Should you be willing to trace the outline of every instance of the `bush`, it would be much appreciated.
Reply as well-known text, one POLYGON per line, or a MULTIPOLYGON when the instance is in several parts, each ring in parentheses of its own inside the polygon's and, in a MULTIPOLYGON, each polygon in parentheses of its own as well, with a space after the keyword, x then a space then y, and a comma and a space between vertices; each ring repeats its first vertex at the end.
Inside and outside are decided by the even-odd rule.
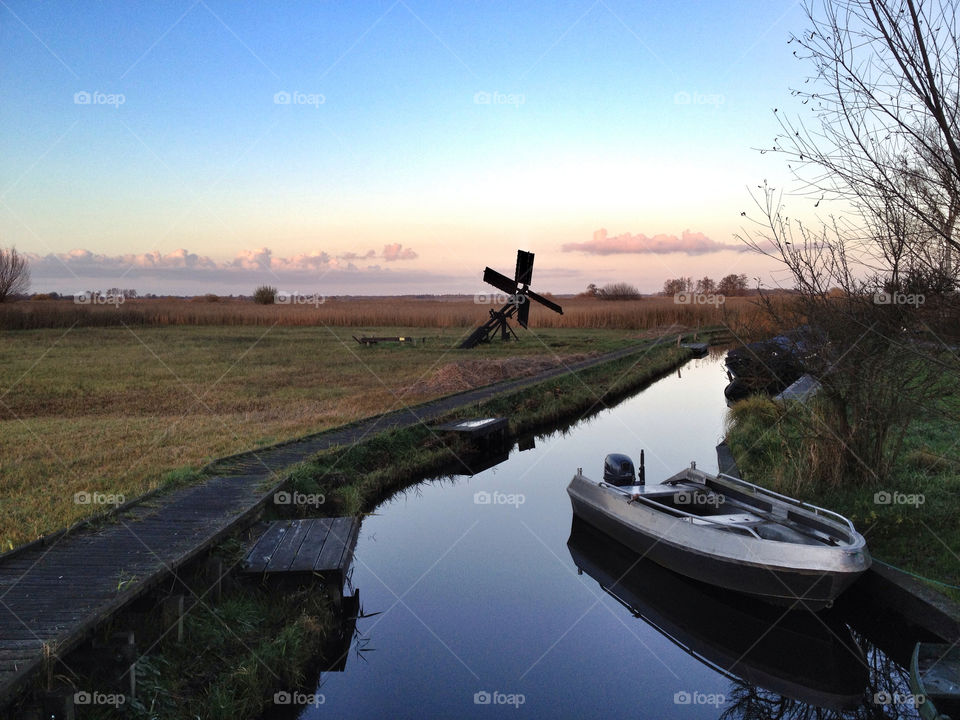
POLYGON ((604 300, 635 300, 641 297, 640 291, 634 286, 624 282, 609 284, 596 291, 596 296, 604 300))
POLYGON ((257 288, 253 295, 254 302, 265 305, 274 303, 277 295, 277 289, 273 287, 264 285, 257 288))

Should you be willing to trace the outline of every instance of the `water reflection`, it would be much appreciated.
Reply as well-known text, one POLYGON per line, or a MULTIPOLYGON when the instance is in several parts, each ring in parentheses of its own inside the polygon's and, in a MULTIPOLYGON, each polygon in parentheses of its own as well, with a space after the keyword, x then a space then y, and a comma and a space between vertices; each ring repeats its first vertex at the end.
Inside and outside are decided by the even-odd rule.
POLYGON ((691 580, 645 559, 575 516, 567 546, 576 568, 597 581, 601 588, 637 617, 704 664, 730 679, 721 720, 860 720, 912 716, 911 706, 887 708, 896 698, 906 699, 909 694, 907 671, 876 648, 867 638, 851 629, 836 612, 816 613, 775 607, 752 598, 691 580))
MULTIPOLYGON (((524 717, 691 718, 876 718, 911 714, 908 709, 874 705, 873 693, 901 687, 899 669, 861 635, 852 635, 843 617, 833 637, 820 625, 786 624, 771 638, 762 637, 766 626, 734 602, 721 606, 709 593, 691 600, 682 588, 658 580, 626 604, 638 607, 642 595, 647 619, 659 612, 657 627, 633 620, 630 613, 571 562, 571 510, 565 488, 578 465, 598 473, 606 452, 646 453, 648 482, 659 482, 694 460, 707 471, 716 471, 715 444, 721 439, 726 406, 722 391, 726 381, 720 356, 686 363, 679 379, 673 371, 640 394, 569 426, 540 435, 498 465, 473 474, 429 480, 382 503, 364 522, 355 553, 353 583, 363 589, 365 617, 360 616, 343 672, 323 673, 316 686, 326 703, 301 710, 302 720, 327 718, 524 717), (685 688, 726 696, 719 706, 676 705, 675 694, 685 688), (526 702, 519 708, 475 703, 477 693, 523 694, 526 702), (477 498, 523 497, 524 503, 478 502, 477 498), (745 654, 745 637, 759 638, 758 649, 745 654), (687 631, 684 647, 673 641, 687 631)), ((603 554, 594 566, 610 562, 603 554)))

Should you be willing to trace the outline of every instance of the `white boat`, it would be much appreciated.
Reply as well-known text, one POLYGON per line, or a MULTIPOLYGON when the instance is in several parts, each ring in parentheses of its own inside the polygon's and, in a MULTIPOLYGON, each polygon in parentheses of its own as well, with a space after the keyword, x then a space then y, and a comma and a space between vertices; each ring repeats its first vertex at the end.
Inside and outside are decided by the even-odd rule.
POLYGON ((848 519, 837 513, 799 501, 726 474, 712 475, 697 469, 695 464, 658 484, 646 485, 643 468, 638 479, 631 458, 613 453, 605 459, 603 481, 591 480, 579 469, 567 488, 576 515, 646 558, 683 575, 780 604, 803 606, 815 610, 827 607, 870 566, 871 560, 865 541, 848 519))

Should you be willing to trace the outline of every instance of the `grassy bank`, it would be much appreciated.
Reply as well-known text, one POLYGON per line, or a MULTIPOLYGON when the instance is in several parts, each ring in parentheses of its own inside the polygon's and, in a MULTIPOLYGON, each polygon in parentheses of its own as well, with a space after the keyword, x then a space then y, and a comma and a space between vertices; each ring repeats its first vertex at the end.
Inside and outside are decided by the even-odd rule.
MULTIPOLYGON (((308 668, 314 666, 339 624, 329 603, 316 591, 295 594, 272 592, 253 583, 234 584, 218 603, 208 596, 188 613, 185 644, 177 644, 171 636, 161 638, 145 657, 140 670, 141 697, 130 709, 130 717, 169 720, 184 717, 251 719, 271 704, 274 691, 310 693, 308 668)), ((410 428, 380 434, 352 447, 334 448, 293 469, 290 484, 303 492, 322 492, 326 495, 325 512, 332 515, 353 514, 371 510, 381 500, 429 475, 464 472, 462 461, 471 462, 470 446, 458 437, 439 437, 421 424, 410 428)), ((576 378, 565 375, 451 414, 448 419, 479 414, 509 414, 512 436, 571 422, 598 411, 669 372, 691 355, 689 351, 666 343, 617 361, 581 371, 576 378)), ((152 641, 161 625, 155 611, 138 622, 138 642, 152 641)), ((236 562, 242 554, 235 539, 217 549, 227 563, 236 562)), ((196 580, 193 590, 202 596, 210 581, 196 580)), ((94 690, 96 678, 85 678, 94 690)))
MULTIPOLYGON (((440 435, 422 424, 381 434, 361 444, 333 449, 302 464, 291 473, 292 486, 302 493, 323 493, 329 514, 355 514, 370 510, 389 494, 410 484, 412 479, 431 472, 465 473, 471 465, 470 446, 457 436, 440 435)), ((446 419, 483 416, 504 416, 510 418, 510 436, 514 437, 572 422, 599 411, 674 369, 691 355, 690 351, 671 345, 661 345, 625 358, 541 383, 517 392, 506 394, 450 414, 446 419)))
MULTIPOLYGON (((736 404, 731 410, 727 441, 745 479, 842 513, 851 519, 866 539, 873 557, 907 571, 951 585, 960 585, 960 453, 956 440, 960 433, 960 407, 956 398, 942 400, 939 410, 926 416, 909 429, 904 441, 904 447, 890 477, 861 488, 850 483, 834 487, 813 484, 808 480, 812 465, 837 461, 824 455, 835 443, 817 442, 825 426, 803 420, 818 406, 780 405, 759 395, 736 404)), ((957 598, 960 593, 947 591, 957 598)))
POLYGON ((218 457, 315 432, 503 378, 536 371, 636 342, 635 333, 604 330, 541 330, 521 333, 521 342, 493 343, 467 352, 455 349, 460 339, 470 329, 275 327, 220 326, 202 327, 173 326, 0 332, 0 511, 5 519, 0 530, 0 549, 7 549, 68 525, 102 508, 75 502, 77 493, 100 493, 129 499, 162 485, 168 472, 185 467, 199 467, 218 457), (412 335, 426 339, 425 344, 359 346, 350 335, 367 333, 381 336, 412 335))

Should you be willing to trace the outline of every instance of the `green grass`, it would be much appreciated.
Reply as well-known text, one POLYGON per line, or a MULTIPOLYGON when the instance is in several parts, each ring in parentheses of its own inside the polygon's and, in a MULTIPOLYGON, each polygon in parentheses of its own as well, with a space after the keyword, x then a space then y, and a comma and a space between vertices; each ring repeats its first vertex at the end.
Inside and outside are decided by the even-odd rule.
POLYGON ((801 421, 810 412, 794 404, 784 409, 766 398, 754 397, 736 404, 731 410, 728 443, 745 479, 847 515, 866 538, 873 557, 913 573, 951 585, 960 585, 960 448, 956 442, 960 434, 960 406, 956 398, 942 400, 937 415, 929 415, 907 430, 902 452, 889 479, 862 486, 847 481, 833 487, 810 483, 808 470, 813 463, 832 462, 830 436, 819 426, 801 421), (878 493, 887 493, 894 502, 884 503, 878 493))
POLYGON ((201 467, 214 458, 316 432, 450 392, 429 382, 448 363, 516 358, 559 358, 613 350, 635 340, 627 330, 543 329, 520 333, 521 342, 495 343, 464 352, 455 348, 467 328, 188 326, 122 327, 0 331, 0 513, 5 518, 0 531, 0 549, 7 549, 69 525, 104 508, 74 503, 75 493, 95 491, 132 498, 165 484, 168 473, 201 467), (359 346, 350 336, 366 334, 426 337, 426 344, 359 346))
MULTIPOLYGON (((290 473, 292 488, 304 493, 322 493, 325 497, 325 513, 350 515, 370 510, 386 496, 430 472, 464 472, 459 458, 467 459, 469 448, 459 437, 440 436, 422 424, 379 434, 361 444, 331 449, 300 465, 290 473)), ((559 423, 572 422, 587 414, 595 412, 672 370, 691 355, 689 351, 670 345, 662 345, 622 359, 543 382, 522 390, 497 396, 476 406, 452 413, 443 420, 482 415, 510 417, 510 434, 515 437, 535 430, 551 428, 559 423)))

